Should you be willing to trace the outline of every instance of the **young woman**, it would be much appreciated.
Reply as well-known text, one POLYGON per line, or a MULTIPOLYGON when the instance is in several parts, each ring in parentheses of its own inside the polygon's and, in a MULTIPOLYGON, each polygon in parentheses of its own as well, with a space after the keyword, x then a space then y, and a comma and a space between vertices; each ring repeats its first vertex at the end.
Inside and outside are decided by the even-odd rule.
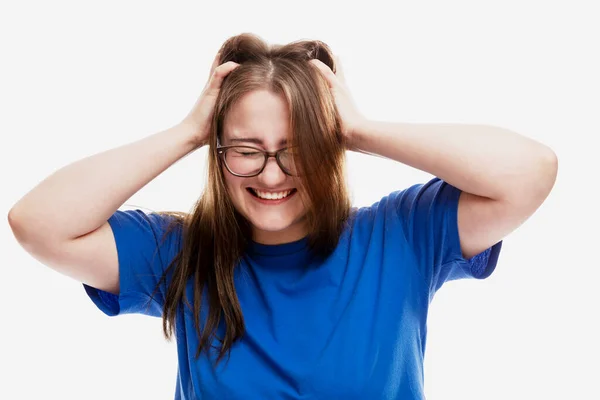
MULTIPOLYGON (((548 147, 512 132, 487 126, 402 124, 370 121, 357 112, 330 49, 321 41, 301 41, 282 46, 269 46, 255 35, 243 34, 226 40, 215 60, 206 87, 191 111, 177 126, 139 141, 83 159, 54 173, 22 198, 8 214, 14 234, 24 248, 45 264, 82 282, 89 297, 107 315, 142 313, 163 318, 163 330, 168 339, 175 332, 178 352, 176 399, 423 399, 423 370, 428 304, 446 280, 488 277, 496 266, 503 238, 531 216, 551 191, 557 172, 557 157, 548 147), (192 213, 149 213, 117 210, 126 200, 176 161, 203 145, 209 146, 208 184, 192 213), (389 194, 370 207, 351 208, 343 166, 347 149, 384 156, 431 173, 436 178, 389 194)), ((374 59, 373 73, 384 73, 394 67, 374 59)))

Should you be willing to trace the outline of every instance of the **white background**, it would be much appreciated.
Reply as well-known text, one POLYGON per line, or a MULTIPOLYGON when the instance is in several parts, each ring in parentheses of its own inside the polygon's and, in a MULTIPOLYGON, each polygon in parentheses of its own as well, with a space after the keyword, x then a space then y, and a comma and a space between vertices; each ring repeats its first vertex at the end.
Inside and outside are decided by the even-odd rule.
MULTIPOLYGON (((185 2, 115 1, 93 2, 39 1, 3 2, 0 11, 0 116, 2 193, 0 203, 4 216, 18 199, 50 173, 78 159, 115 147, 170 127, 186 115, 202 89, 215 53, 226 38, 248 30, 275 44, 301 39, 323 39, 341 58, 349 86, 359 108, 368 118, 402 122, 444 122, 492 124, 513 130, 549 145, 559 156, 559 174, 553 193, 535 214, 505 240, 496 272, 488 279, 450 282, 437 293, 430 310, 425 377, 427 399, 600 399, 597 381, 600 372, 597 283, 599 266, 598 143, 600 107, 599 16, 591 1, 472 1, 366 2, 359 6, 339 2, 309 1, 297 2, 231 1, 223 2, 185 2)), ((0 298, 2 307, 0 399, 173 399, 176 371, 176 346, 162 339, 161 320, 138 315, 108 318, 89 301, 81 284, 38 263, 17 244, 5 219, 0 226, 3 259, 0 298)), ((154 210, 189 210, 203 189, 206 149, 201 149, 170 168, 132 197, 127 204, 154 210)), ((428 181, 433 176, 393 161, 349 153, 349 177, 355 206, 369 205, 391 191, 428 181)))

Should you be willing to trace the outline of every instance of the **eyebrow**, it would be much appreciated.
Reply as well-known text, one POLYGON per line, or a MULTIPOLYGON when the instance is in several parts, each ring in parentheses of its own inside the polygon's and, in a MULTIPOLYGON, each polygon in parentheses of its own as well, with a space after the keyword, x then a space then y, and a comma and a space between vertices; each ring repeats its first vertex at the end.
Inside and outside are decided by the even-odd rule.
MULTIPOLYGON (((261 139, 255 138, 232 138, 228 140, 232 143, 239 142, 254 143, 252 144, 264 145, 263 141, 261 139)), ((284 139, 280 140, 279 145, 283 145, 287 144, 287 139, 284 139)))

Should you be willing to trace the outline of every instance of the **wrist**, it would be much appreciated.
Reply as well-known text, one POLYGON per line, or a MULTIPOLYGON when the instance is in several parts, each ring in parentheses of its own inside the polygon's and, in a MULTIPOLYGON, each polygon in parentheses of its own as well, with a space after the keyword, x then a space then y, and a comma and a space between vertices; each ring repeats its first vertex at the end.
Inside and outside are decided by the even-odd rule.
POLYGON ((198 130, 192 125, 184 121, 177 124, 171 128, 173 134, 185 149, 189 152, 193 151, 207 144, 207 140, 200 140, 198 136, 198 130))
POLYGON ((202 137, 205 135, 200 135, 198 127, 196 125, 184 120, 176 125, 174 128, 178 133, 182 141, 186 146, 190 147, 194 150, 208 144, 208 137, 202 137))
POLYGON ((366 119, 362 119, 354 124, 352 129, 348 130, 345 136, 345 142, 347 150, 356 151, 360 151, 361 143, 364 139, 365 135, 367 135, 370 130, 370 121, 366 119))

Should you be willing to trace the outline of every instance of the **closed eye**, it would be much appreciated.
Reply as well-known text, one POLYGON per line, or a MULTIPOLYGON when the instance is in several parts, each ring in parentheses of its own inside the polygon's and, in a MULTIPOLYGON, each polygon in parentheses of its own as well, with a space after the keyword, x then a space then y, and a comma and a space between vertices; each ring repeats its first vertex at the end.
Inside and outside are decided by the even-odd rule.
POLYGON ((234 153, 234 155, 238 156, 251 157, 262 155, 262 153, 257 151, 242 151, 236 150, 234 153))

